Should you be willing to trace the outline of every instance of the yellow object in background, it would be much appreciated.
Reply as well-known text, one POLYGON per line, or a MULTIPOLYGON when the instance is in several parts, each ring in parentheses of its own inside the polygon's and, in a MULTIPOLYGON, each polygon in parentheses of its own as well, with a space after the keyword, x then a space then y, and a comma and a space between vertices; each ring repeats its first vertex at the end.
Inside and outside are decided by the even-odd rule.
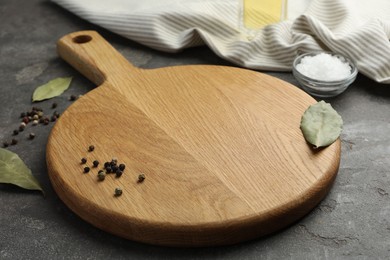
POLYGON ((287 0, 244 0, 244 24, 246 28, 253 29, 258 29, 270 24, 276 23, 285 19, 286 19, 287 9, 287 0))

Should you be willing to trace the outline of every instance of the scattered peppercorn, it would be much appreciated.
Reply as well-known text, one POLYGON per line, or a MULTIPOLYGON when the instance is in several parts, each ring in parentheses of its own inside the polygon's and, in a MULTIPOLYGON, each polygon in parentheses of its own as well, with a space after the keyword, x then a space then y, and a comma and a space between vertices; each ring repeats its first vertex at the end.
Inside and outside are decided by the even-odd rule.
POLYGON ((116 188, 115 191, 115 196, 121 196, 122 194, 123 193, 121 188, 116 188))
POLYGON ((118 178, 122 176, 123 172, 122 171, 118 169, 115 173, 116 174, 116 178, 117 176, 118 178))
POLYGON ((71 95, 69 99, 70 101, 74 101, 78 98, 74 95, 71 95))
POLYGON ((111 167, 113 173, 114 171, 114 173, 118 170, 118 166, 114 165, 112 166, 111 167))
POLYGON ((138 182, 140 183, 144 181, 145 179, 145 174, 140 174, 138 177, 138 182))
MULTIPOLYGON (((19 132, 20 132, 24 131, 25 127, 26 126, 20 125, 19 128, 19 132)), ((24 124, 23 122, 22 124, 24 124)))
POLYGON ((105 170, 106 168, 106 173, 111 173, 112 171, 111 167, 106 167, 105 170))
POLYGON ((87 160, 85 157, 81 159, 81 163, 84 164, 88 161, 87 160))
POLYGON ((59 114, 56 110, 55 112, 54 110, 53 115, 54 116, 58 117, 57 118, 57 120, 60 116, 60 112, 59 114))
MULTIPOLYGON (((43 109, 39 107, 32 107, 29 111, 23 112, 20 113, 21 122, 18 128, 12 131, 13 136, 15 136, 20 135, 22 131, 24 131, 29 123, 32 123, 33 127, 40 123, 47 125, 51 122, 49 121, 55 121, 59 118, 60 114, 56 111, 55 110, 52 116, 45 116, 43 112, 43 109)), ((14 145, 18 143, 18 139, 11 139, 13 140, 7 142, 3 141, 3 147, 7 147, 10 145, 14 145)), ((36 134, 32 133, 26 136, 30 139, 35 139, 35 135, 36 134)), ((51 108, 55 108, 57 107, 57 103, 53 103, 51 108)))
POLYGON ((103 170, 99 170, 98 174, 98 178, 101 182, 102 181, 105 179, 106 175, 104 171, 103 170))
POLYGON ((89 153, 90 152, 94 151, 95 148, 94 145, 90 145, 88 149, 89 153))
POLYGON ((99 161, 95 160, 93 162, 93 166, 96 167, 98 167, 99 163, 99 161))
POLYGON ((123 171, 124 171, 125 167, 125 164, 120 164, 119 167, 120 170, 123 171))
POLYGON ((90 168, 88 167, 84 167, 84 173, 88 173, 90 170, 90 168))
POLYGON ((104 164, 104 168, 110 167, 110 163, 109 162, 105 162, 104 164))

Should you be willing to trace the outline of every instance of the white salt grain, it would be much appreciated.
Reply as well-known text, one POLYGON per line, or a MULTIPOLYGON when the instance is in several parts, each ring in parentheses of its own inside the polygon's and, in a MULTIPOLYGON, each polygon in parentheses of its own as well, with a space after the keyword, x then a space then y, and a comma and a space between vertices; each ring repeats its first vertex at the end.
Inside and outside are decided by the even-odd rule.
POLYGON ((302 74, 313 79, 327 81, 335 81, 344 79, 351 75, 351 67, 348 62, 340 59, 336 56, 331 55, 326 53, 321 53, 314 56, 308 56, 304 57, 301 61, 295 68, 302 74))

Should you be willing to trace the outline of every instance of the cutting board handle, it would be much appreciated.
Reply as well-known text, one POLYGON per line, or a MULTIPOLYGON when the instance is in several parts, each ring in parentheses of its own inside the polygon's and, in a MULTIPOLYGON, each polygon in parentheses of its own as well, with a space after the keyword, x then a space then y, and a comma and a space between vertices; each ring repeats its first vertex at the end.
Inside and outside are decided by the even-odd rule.
POLYGON ((97 85, 101 85, 102 83, 111 79, 115 80, 115 77, 120 77, 118 72, 126 70, 130 73, 140 70, 132 65, 118 52, 99 34, 95 31, 79 31, 63 36, 57 43, 57 51, 60 57, 65 60, 86 77, 97 85))

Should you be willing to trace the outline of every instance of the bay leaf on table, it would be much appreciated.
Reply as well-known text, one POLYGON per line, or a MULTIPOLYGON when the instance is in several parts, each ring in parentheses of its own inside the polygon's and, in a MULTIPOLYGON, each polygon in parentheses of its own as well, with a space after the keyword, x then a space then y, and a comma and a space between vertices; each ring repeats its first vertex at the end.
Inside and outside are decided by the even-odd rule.
POLYGON ((0 183, 13 184, 25 189, 34 190, 39 190, 43 192, 42 188, 34 176, 33 176, 31 171, 17 154, 10 151, 6 149, 0 148, 0 183))
POLYGON ((337 140, 340 135, 342 130, 343 122, 341 116, 333 109, 331 105, 323 101, 322 101, 310 106, 304 113, 302 117, 300 127, 305 138, 308 143, 313 144, 315 148, 328 146, 337 140))
POLYGON ((51 80, 47 83, 36 88, 33 94, 32 99, 33 102, 40 101, 47 99, 48 99, 61 95, 64 91, 68 89, 72 80, 72 77, 65 77, 61 78, 62 77, 51 80))

